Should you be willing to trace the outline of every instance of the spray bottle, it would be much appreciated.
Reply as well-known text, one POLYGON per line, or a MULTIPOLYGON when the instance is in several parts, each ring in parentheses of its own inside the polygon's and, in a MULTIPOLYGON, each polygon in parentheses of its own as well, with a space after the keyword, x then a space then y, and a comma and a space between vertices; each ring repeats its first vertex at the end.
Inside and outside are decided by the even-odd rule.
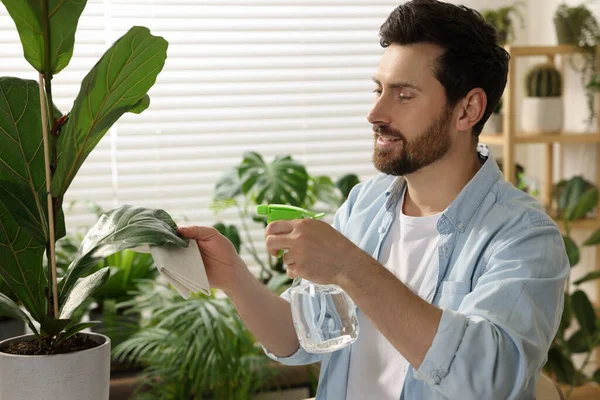
MULTIPOLYGON (((355 304, 347 294, 337 285, 327 285, 317 284, 301 278, 295 278, 290 289, 291 308, 294 325, 300 344, 307 352, 316 354, 333 352, 349 345, 356 341, 359 332, 359 328, 355 304)), ((258 205, 257 214, 267 216, 267 223, 278 220, 289 220, 305 218, 318 219, 324 217, 324 213, 317 213, 298 207, 280 204, 273 204, 269 205, 258 205)), ((278 256, 282 257, 283 251, 279 250, 278 256)))

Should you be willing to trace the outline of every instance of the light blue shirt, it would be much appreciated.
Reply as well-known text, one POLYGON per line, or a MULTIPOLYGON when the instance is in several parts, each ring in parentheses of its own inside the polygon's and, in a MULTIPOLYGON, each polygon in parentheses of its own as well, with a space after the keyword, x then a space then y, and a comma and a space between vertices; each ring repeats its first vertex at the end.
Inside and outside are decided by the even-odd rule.
MULTIPOLYGON (((564 287, 570 268, 561 234, 553 220, 544 212, 537 201, 505 181, 493 157, 489 156, 478 172, 441 216, 437 226, 439 234, 438 259, 432 262, 418 295, 443 310, 442 317, 431 347, 419 369, 409 368, 401 398, 407 400, 444 399, 479 400, 534 399, 536 383, 559 324, 563 308, 564 287)), ((335 215, 334 227, 377 260, 386 242, 386 236, 396 216, 396 205, 405 186, 404 178, 381 174, 354 187, 348 199, 335 215)), ((317 400, 345 400, 351 353, 351 346, 332 353, 315 355, 300 348, 289 357, 277 357, 265 350, 268 356, 286 365, 302 365, 321 362, 317 400)), ((289 290, 281 295, 289 301, 289 290)))

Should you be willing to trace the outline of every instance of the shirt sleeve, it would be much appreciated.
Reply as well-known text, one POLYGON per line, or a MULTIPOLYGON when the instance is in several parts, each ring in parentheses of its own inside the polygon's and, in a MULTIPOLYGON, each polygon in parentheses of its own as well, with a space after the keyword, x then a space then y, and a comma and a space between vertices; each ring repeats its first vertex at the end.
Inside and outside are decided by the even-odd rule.
POLYGON ((423 362, 415 373, 415 378, 420 379, 448 398, 491 399, 519 399, 532 378, 534 380, 547 359, 547 352, 558 328, 563 308, 564 287, 570 268, 561 234, 554 224, 527 228, 498 243, 490 253, 485 272, 481 275, 472 291, 466 295, 457 311, 442 308, 442 317, 432 344, 423 362))

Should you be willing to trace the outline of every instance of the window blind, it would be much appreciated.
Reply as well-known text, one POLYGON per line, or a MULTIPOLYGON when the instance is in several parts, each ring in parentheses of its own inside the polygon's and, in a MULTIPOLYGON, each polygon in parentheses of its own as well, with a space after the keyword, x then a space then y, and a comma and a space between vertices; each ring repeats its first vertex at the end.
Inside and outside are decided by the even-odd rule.
MULTIPOLYGON (((399 4, 397 0, 261 0, 243 1, 221 0, 89 0, 77 30, 74 55, 70 65, 53 79, 55 102, 64 113, 70 109, 83 78, 110 45, 134 25, 147 26, 153 34, 163 36, 169 43, 167 62, 150 92, 151 106, 141 115, 127 114, 118 121, 87 159, 65 197, 67 227, 91 226, 97 218, 85 208, 85 201, 93 200, 106 210, 123 204, 137 204, 165 209, 177 219, 186 223, 211 225, 217 221, 239 224, 237 213, 233 210, 215 214, 210 208, 216 182, 223 172, 241 161, 244 150, 258 151, 269 163, 275 155, 289 154, 305 164, 310 175, 325 174, 335 179, 347 173, 356 173, 363 181, 376 173, 371 162, 373 141, 366 115, 372 103, 372 77, 382 52, 378 40, 378 29, 391 10, 399 4)), ((0 6, 0 74, 37 79, 37 74, 24 59, 16 30, 5 9, 0 6)), ((259 242, 263 233, 257 224, 252 234, 259 242)))

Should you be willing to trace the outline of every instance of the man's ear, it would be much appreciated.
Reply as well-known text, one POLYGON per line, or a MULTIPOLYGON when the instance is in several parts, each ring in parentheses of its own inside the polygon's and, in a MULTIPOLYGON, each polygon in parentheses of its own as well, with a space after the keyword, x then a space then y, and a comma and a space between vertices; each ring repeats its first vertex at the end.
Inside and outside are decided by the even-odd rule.
POLYGON ((461 102, 459 102, 460 106, 457 123, 457 131, 466 131, 472 128, 483 116, 485 112, 487 104, 487 97, 484 90, 480 88, 474 88, 465 96, 461 102))

